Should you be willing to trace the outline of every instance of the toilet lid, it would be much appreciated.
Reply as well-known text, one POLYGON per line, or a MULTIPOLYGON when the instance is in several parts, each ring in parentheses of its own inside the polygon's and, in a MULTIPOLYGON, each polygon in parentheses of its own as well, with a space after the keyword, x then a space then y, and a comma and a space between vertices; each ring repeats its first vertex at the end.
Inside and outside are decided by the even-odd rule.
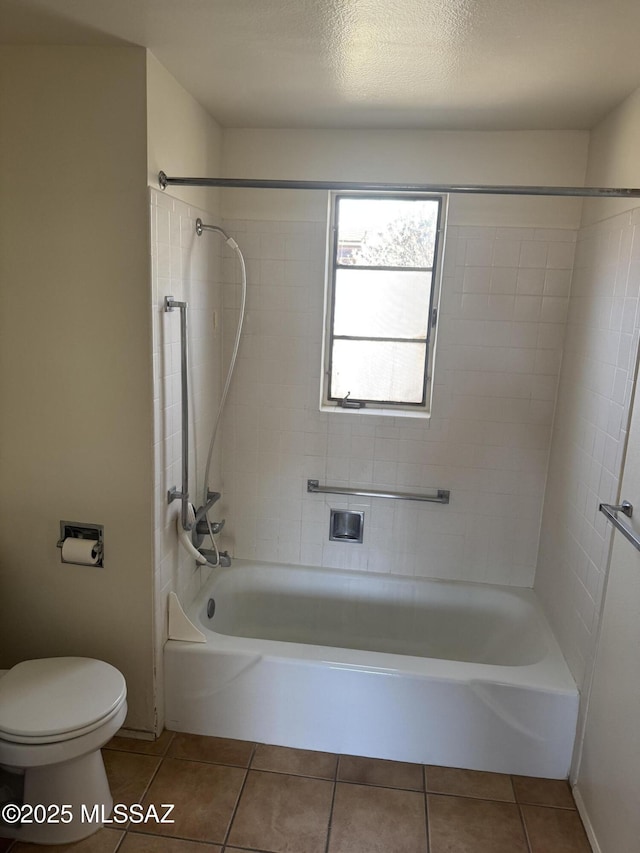
POLYGON ((28 739, 60 735, 88 727, 110 714, 126 698, 126 682, 121 673, 108 663, 94 659, 74 657, 60 657, 25 661, 14 666, 0 681, 0 734, 28 739))

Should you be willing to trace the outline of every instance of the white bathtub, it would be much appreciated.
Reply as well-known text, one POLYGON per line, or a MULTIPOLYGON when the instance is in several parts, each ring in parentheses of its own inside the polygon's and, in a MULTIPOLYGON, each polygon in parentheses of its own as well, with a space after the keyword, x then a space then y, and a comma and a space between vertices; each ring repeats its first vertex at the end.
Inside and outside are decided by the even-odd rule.
POLYGON ((189 611, 190 618, 206 635, 205 645, 169 640, 165 648, 166 726, 173 730, 324 751, 560 779, 568 775, 577 721, 578 691, 534 593, 528 589, 413 579, 375 574, 235 561, 231 568, 220 571, 189 611), (215 600, 215 616, 207 618, 207 601, 215 600))

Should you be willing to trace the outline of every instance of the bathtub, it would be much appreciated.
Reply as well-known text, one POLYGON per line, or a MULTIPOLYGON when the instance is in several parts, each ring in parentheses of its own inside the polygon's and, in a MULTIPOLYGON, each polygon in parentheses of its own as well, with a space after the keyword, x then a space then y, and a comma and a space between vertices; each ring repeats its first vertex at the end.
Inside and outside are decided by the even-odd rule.
POLYGON ((304 567, 234 561, 232 567, 218 572, 187 614, 207 638, 204 644, 168 640, 164 654, 167 729, 315 750, 540 777, 567 778, 571 758, 578 712, 578 691, 533 590, 304 567), (216 610, 210 619, 206 608, 212 599, 216 610))

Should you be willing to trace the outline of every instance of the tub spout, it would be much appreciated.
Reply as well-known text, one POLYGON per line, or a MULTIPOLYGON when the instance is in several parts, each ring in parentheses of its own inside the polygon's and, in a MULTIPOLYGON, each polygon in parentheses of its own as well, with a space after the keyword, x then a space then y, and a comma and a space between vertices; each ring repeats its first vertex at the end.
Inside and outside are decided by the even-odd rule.
POLYGON ((231 563, 231 558, 227 551, 221 551, 217 552, 212 549, 208 549, 200 548, 199 552, 209 563, 216 564, 216 558, 217 560, 217 564, 221 567, 230 567, 231 563))

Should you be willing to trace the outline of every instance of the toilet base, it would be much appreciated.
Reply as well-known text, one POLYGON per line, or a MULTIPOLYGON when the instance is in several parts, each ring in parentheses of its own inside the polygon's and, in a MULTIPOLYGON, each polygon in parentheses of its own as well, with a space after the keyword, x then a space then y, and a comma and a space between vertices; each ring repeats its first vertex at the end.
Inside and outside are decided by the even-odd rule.
POLYGON ((94 833, 104 825, 104 819, 110 815, 113 803, 101 753, 97 750, 85 755, 60 764, 26 769, 24 779, 24 803, 40 808, 34 812, 34 823, 25 823, 8 829, 9 836, 21 841, 50 845, 76 842, 94 833), (48 819, 43 823, 35 823, 39 811, 45 813, 48 819), (61 811, 57 815, 54 806, 59 806, 61 811), (63 805, 71 808, 62 809, 63 805))

